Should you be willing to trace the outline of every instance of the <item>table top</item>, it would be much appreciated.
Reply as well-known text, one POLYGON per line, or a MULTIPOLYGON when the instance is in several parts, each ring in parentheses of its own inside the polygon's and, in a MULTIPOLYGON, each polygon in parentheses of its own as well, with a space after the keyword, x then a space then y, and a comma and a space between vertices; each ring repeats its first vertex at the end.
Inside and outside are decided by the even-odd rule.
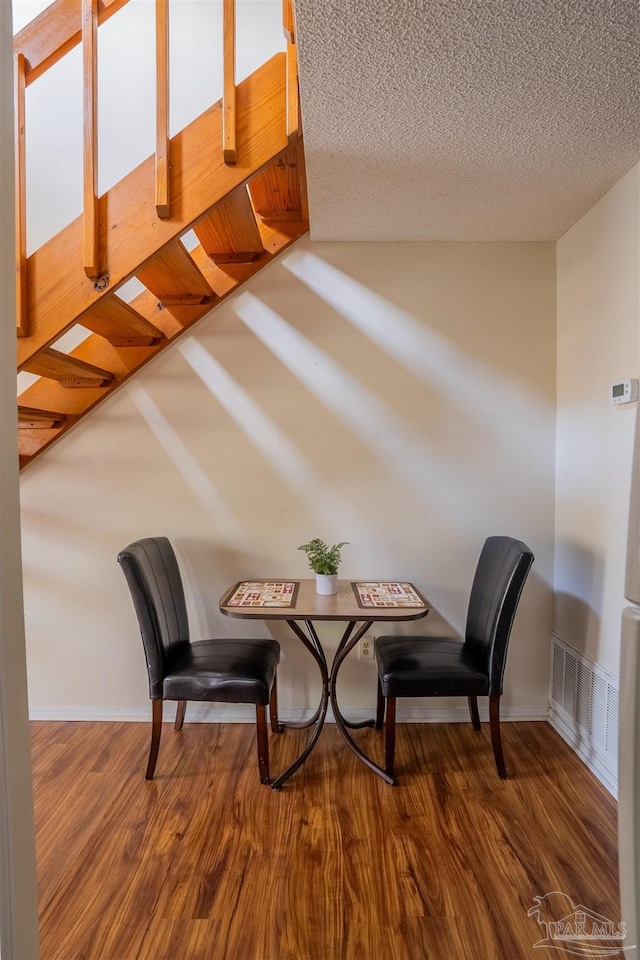
POLYGON ((405 621, 423 618, 429 613, 429 604, 412 584, 407 582, 338 580, 338 594, 327 596, 316 593, 316 579, 299 580, 242 581, 229 588, 220 600, 220 611, 227 616, 246 619, 317 620, 375 622, 384 621, 405 621))

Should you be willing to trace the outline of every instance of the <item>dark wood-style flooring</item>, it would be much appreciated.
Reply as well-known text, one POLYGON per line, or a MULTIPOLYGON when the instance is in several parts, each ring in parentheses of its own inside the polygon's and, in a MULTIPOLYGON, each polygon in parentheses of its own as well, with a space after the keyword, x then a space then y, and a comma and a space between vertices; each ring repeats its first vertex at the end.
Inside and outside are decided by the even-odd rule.
MULTIPOLYGON (((144 782, 149 730, 145 723, 34 722, 32 726, 42 953, 43 960, 202 960, 215 957, 236 960, 512 960, 563 956, 533 945, 544 936, 534 917, 526 916, 535 896, 558 891, 615 922, 619 920, 615 802, 546 722, 503 724, 503 738, 510 779, 503 783, 496 775, 486 724, 479 735, 467 724, 408 724, 398 726, 397 788, 386 786, 348 752, 333 724, 326 727, 317 748, 301 771, 279 793, 259 784, 253 725, 188 724, 179 735, 165 724, 155 781, 144 782)), ((306 733, 292 730, 272 740, 272 774, 289 763, 306 733)), ((382 759, 382 735, 368 729, 357 734, 365 749, 382 759)))

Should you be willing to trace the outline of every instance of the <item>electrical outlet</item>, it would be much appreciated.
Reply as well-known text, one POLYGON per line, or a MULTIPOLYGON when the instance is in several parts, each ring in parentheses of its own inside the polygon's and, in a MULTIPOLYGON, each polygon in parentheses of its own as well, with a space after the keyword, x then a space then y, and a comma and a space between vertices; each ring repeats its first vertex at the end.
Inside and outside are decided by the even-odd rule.
POLYGON ((365 635, 360 640, 358 644, 358 660, 375 660, 374 651, 374 637, 370 635, 365 635))

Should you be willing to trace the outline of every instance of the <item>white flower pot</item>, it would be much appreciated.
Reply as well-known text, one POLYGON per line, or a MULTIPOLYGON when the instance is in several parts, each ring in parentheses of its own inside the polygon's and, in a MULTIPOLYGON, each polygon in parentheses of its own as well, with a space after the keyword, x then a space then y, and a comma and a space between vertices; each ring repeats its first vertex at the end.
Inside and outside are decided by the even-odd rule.
POLYGON ((316 574, 316 592, 320 595, 335 595, 338 591, 338 575, 328 575, 316 574))

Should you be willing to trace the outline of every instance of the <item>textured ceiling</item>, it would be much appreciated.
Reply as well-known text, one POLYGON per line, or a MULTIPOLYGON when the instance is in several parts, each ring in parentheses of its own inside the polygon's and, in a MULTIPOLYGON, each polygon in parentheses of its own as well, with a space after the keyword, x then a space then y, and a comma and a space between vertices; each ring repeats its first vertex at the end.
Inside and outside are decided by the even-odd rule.
POLYGON ((640 21, 638 0, 296 0, 300 81, 312 238, 346 240, 537 240, 558 238, 638 160, 640 135, 639 80, 640 21))

